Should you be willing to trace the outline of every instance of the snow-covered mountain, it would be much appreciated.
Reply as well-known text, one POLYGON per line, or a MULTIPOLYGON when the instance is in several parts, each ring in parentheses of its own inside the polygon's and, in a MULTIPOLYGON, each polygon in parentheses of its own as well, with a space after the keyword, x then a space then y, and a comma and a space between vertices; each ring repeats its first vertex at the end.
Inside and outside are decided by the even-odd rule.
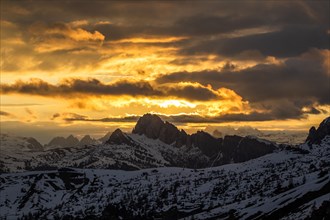
POLYGON ((12 171, 24 169, 27 165, 26 162, 30 160, 33 155, 44 150, 43 146, 35 139, 31 137, 20 137, 2 133, 0 135, 0 171, 12 171))
MULTIPOLYGON (((127 134, 118 129, 113 132, 105 143, 93 144, 78 144, 84 141, 94 141, 89 137, 83 138, 80 142, 70 135, 68 138, 56 138, 50 142, 54 143, 39 151, 29 152, 24 152, 24 155, 16 155, 15 150, 10 156, 5 158, 0 154, 0 161, 3 165, 1 168, 2 172, 13 172, 29 170, 44 170, 55 169, 68 166, 79 168, 99 168, 103 169, 107 168, 129 170, 134 170, 147 168, 169 166, 195 168, 201 168, 220 165, 235 162, 243 162, 272 152, 278 148, 275 143, 249 136, 245 137, 235 136, 227 136, 218 139, 205 132, 201 131, 191 135, 186 134, 183 130, 179 131, 174 125, 163 121, 156 115, 146 114, 138 120, 132 134, 127 134), (56 140, 70 140, 73 145, 64 147, 56 140)), ((4 148, 12 143, 6 142, 2 142, 0 147, 4 148)))
MULTIPOLYGON (((98 158, 90 163, 94 165, 121 161, 127 165, 144 167, 146 161, 158 168, 145 169, 132 171, 97 169, 61 168, 49 171, 31 171, 19 173, 0 173, 0 218, 9 219, 328 219, 330 212, 330 123, 329 118, 321 123, 318 129, 312 128, 305 143, 297 147, 285 146, 265 155, 248 160, 251 156, 235 158, 244 161, 220 166, 201 169, 192 169, 181 167, 159 167, 171 165, 170 160, 180 161, 195 152, 196 157, 204 156, 206 161, 209 157, 203 153, 206 145, 195 145, 200 142, 204 144, 207 139, 212 144, 211 138, 198 138, 191 134, 186 140, 191 140, 191 145, 184 144, 180 147, 177 142, 182 143, 182 136, 172 135, 173 144, 167 144, 159 138, 159 134, 168 132, 163 126, 167 127, 164 122, 159 124, 162 132, 154 132, 154 126, 151 133, 139 135, 136 128, 134 134, 125 134, 119 129, 113 132, 105 144, 88 146, 80 148, 62 148, 42 151, 33 145, 27 139, 3 137, 1 143, 18 143, 22 153, 33 152, 38 154, 32 159, 37 161, 43 158, 49 162, 58 161, 63 166, 71 166, 71 161, 86 162, 86 158, 98 158), (182 158, 173 158, 183 152, 182 158), (145 135, 155 135, 152 139, 145 135), (168 153, 167 157, 162 152, 168 153), (156 161, 151 159, 157 157, 156 161)), ((221 139, 223 154, 218 154, 216 158, 222 158, 230 152, 246 152, 244 148, 256 143, 271 144, 251 137, 241 138, 233 151, 226 152, 223 147, 238 140, 237 136, 221 139)))
MULTIPOLYGON (((245 162, 201 169, 193 169, 168 167, 147 169, 134 171, 64 168, 52 171, 38 171, 21 173, 1 174, 0 179, 1 184, 0 215, 11 219, 25 217, 29 219, 158 219, 306 219, 325 219, 329 218, 330 196, 330 134, 328 129, 326 135, 323 129, 317 129, 313 139, 308 138, 306 143, 301 145, 297 148, 286 148, 245 162)), ((154 140, 135 134, 128 136, 117 130, 109 140, 109 144, 125 142, 130 143, 131 138, 142 142, 151 141, 153 147, 158 142, 160 148, 167 146, 171 149, 181 149, 174 148, 170 145, 163 145, 161 140, 154 140)), ((106 145, 110 148, 117 145, 106 145)), ((166 162, 159 159, 159 163, 166 162)))

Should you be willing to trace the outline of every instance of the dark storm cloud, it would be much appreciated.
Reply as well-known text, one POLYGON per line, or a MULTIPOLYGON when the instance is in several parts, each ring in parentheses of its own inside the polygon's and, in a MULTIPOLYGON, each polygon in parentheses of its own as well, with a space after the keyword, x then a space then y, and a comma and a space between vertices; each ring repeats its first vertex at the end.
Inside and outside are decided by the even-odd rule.
MULTIPOLYGON (((2 19, 13 23, 18 26, 24 39, 28 44, 33 43, 40 47, 37 43, 45 39, 28 32, 30 26, 40 21, 44 23, 46 27, 52 27, 57 24, 61 24, 62 31, 68 31, 68 24, 77 21, 87 21, 82 27, 91 34, 97 31, 105 38, 105 42, 135 37, 174 36, 183 36, 189 38, 183 41, 167 43, 158 43, 157 46, 164 47, 174 46, 178 48, 178 54, 186 56, 182 59, 188 59, 196 54, 218 54, 225 58, 247 59, 258 60, 264 56, 290 57, 298 55, 306 51, 310 48, 329 48, 329 9, 329 1, 323 1, 312 2, 308 1, 279 2, 269 1, 260 2, 242 1, 237 2, 217 1, 209 1, 205 2, 193 1, 188 2, 180 1, 167 1, 145 2, 93 1, 84 1, 69 0, 65 1, 5 1, 3 7, 7 9, 2 11, 2 19), (271 31, 261 34, 254 30, 249 29, 257 29, 271 31), (246 33, 242 35, 242 31, 246 33)), ((53 47, 68 54, 74 49, 82 49, 86 47, 90 49, 95 49, 95 44, 84 42, 84 46, 80 44, 71 45, 63 44, 61 48, 58 43, 53 47)), ((52 69, 58 64, 48 61, 43 61, 37 68, 44 70, 52 69)), ((20 67, 14 63, 4 65, 5 70, 16 70, 20 67)), ((187 62, 176 61, 177 65, 183 65, 187 62)), ((52 45, 48 38, 44 45, 52 45)), ((49 54, 55 50, 48 50, 49 54)), ((75 66, 80 65, 74 62, 75 66)), ((96 60, 100 57, 96 56, 96 60)))
MULTIPOLYGON (((272 112, 265 113, 253 112, 249 114, 238 113, 228 114, 216 116, 208 116, 193 114, 188 114, 168 115, 158 114, 163 120, 171 122, 180 124, 191 123, 221 123, 239 121, 261 121, 282 120, 290 118, 291 119, 300 119, 306 117, 306 115, 296 114, 290 116, 281 114, 280 117, 272 112)), ((94 118, 90 118, 86 116, 82 117, 76 117, 73 115, 64 115, 60 118, 67 122, 81 121, 90 122, 102 122, 106 123, 117 122, 136 122, 141 116, 136 115, 132 116, 118 117, 94 118)))
POLYGON ((58 96, 70 98, 73 98, 77 96, 91 95, 95 96, 102 95, 109 95, 116 96, 125 95, 129 96, 162 97, 175 97, 189 100, 202 101, 217 100, 226 99, 215 91, 208 87, 203 86, 199 84, 161 85, 154 86, 145 81, 120 81, 110 84, 106 84, 96 79, 90 79, 86 80, 78 79, 68 79, 64 80, 60 83, 55 85, 39 79, 33 79, 27 82, 17 81, 12 84, 1 84, 1 92, 5 94, 13 93, 34 95, 55 97, 58 96))
MULTIPOLYGON (((69 116, 63 115, 65 117, 61 117, 62 120, 69 122, 79 121, 94 122, 106 122, 104 123, 111 122, 137 122, 140 117, 142 117, 142 115, 137 115, 120 117, 116 117, 96 118, 88 118, 90 117, 82 118, 78 118, 73 116, 69 116)), ((204 116, 194 115, 188 115, 184 114, 176 115, 166 115, 158 114, 162 119, 170 122, 183 123, 197 123, 206 122, 215 123, 218 121, 211 118, 205 118, 204 116)))
POLYGON ((288 59, 281 64, 260 64, 253 67, 237 71, 226 68, 220 71, 182 72, 164 75, 155 80, 157 83, 180 82, 197 82, 206 85, 210 84, 213 88, 217 89, 223 87, 231 89, 238 93, 245 100, 249 100, 251 108, 261 110, 267 113, 253 113, 249 115, 242 114, 222 116, 217 120, 251 120, 269 120, 295 118, 305 117, 306 114, 320 114, 321 112, 315 106, 319 105, 330 104, 330 85, 329 70, 325 63, 329 59, 328 54, 318 50, 312 50, 298 57, 288 59))
POLYGON ((227 57, 234 57, 239 55, 245 51, 257 51, 266 56, 285 57, 297 56, 311 48, 329 49, 329 34, 327 34, 328 29, 325 27, 288 27, 279 31, 232 38, 221 38, 213 40, 201 41, 190 47, 187 47, 181 50, 181 53, 186 54, 210 53, 217 54, 227 57))
POLYGON ((198 82, 205 85, 209 84, 216 88, 225 87, 235 91, 244 98, 250 101, 255 102, 278 99, 292 98, 305 99, 312 98, 323 104, 330 104, 329 90, 329 70, 323 65, 329 57, 322 55, 318 50, 313 50, 297 58, 291 58, 287 60, 282 64, 260 64, 250 68, 244 69, 240 71, 220 71, 184 72, 179 72, 159 77, 156 81, 159 83, 178 82, 188 81, 193 82, 198 82))
MULTIPOLYGON (((209 84, 214 88, 230 88, 249 101, 252 108, 265 110, 261 113, 256 111, 249 114, 231 114, 206 119, 210 122, 235 121, 256 121, 304 117, 306 113, 313 114, 321 113, 314 104, 330 104, 329 71, 322 64, 327 57, 321 56, 317 49, 329 49, 329 1, 260 1, 256 2, 246 1, 158 1, 143 2, 124 1, 92 1, 65 0, 61 1, 2 1, 1 19, 10 22, 17 28, 11 31, 16 35, 8 34, 9 38, 18 35, 30 48, 17 47, 11 56, 15 58, 10 63, 5 58, 2 70, 15 71, 24 67, 17 62, 20 54, 34 55, 40 61, 36 69, 45 71, 68 65, 74 68, 87 63, 95 63, 100 60, 95 43, 60 44, 55 40, 72 39, 77 28, 69 25, 74 21, 87 20, 82 29, 90 36, 94 36, 96 31, 105 36, 104 45, 108 46, 109 41, 116 44, 118 40, 136 37, 148 37, 161 36, 168 37, 183 36, 188 38, 179 42, 145 44, 145 46, 155 45, 166 48, 171 46, 177 48, 179 57, 171 62, 183 66, 192 62, 197 62, 211 54, 216 54, 222 59, 227 60, 236 59, 260 61, 267 56, 274 56, 278 58, 289 58, 282 65, 268 64, 261 64, 237 72, 233 66, 227 66, 220 71, 181 72, 159 77, 156 84, 143 81, 135 82, 123 81, 111 84, 106 84, 96 79, 84 80, 68 80, 55 85, 39 80, 2 85, 1 92, 53 96, 74 97, 78 95, 115 95, 173 97, 202 101, 223 99, 214 90, 205 86, 209 84), (50 46, 52 42, 55 49, 38 53, 37 46, 50 46), (34 29, 30 31, 34 24, 42 21, 47 29, 34 29), (197 82, 203 85, 182 85, 172 86, 176 82, 197 82), (58 31, 54 34, 45 36, 46 30, 55 25, 58 31), (71 52, 89 50, 88 55, 81 54, 77 60, 71 52), (41 59, 49 55, 48 61, 41 59), (206 56, 199 58, 200 54, 206 56)), ((183 122, 205 122, 205 119, 195 115, 181 115, 171 118, 183 122)), ((82 120, 92 119, 71 116, 67 119, 82 120)), ((115 120, 110 118, 101 121, 115 120)))
POLYGON ((136 122, 139 118, 141 116, 134 116, 118 117, 114 117, 98 118, 100 119, 94 118, 89 118, 85 116, 84 118, 80 117, 65 116, 65 117, 61 118, 65 121, 70 122, 78 121, 95 122, 136 122))
POLYGON ((134 122, 138 120, 140 116, 134 116, 136 115, 121 117, 115 117, 97 118, 93 118, 87 117, 89 116, 69 112, 71 113, 55 113, 51 118, 51 120, 57 120, 59 119, 65 121, 69 123, 76 121, 95 122, 134 122))
POLYGON ((61 113, 55 113, 52 117, 53 120, 59 118, 63 120, 68 122, 73 121, 83 121, 88 120, 88 117, 87 116, 74 113, 65 113, 59 114, 61 113))
POLYGON ((203 101, 211 100, 215 100, 219 98, 222 99, 221 97, 212 90, 201 86, 185 85, 183 86, 176 86, 165 88, 167 87, 160 87, 160 89, 164 89, 165 93, 170 96, 183 97, 184 97, 189 100, 199 100, 203 101))
POLYGON ((319 110, 312 107, 309 112, 303 112, 301 108, 298 107, 293 104, 291 104, 287 101, 283 101, 278 103, 275 102, 276 107, 267 111, 263 112, 258 112, 254 111, 248 114, 238 113, 230 113, 222 115, 214 116, 206 116, 186 114, 174 115, 169 115, 171 116, 166 115, 160 116, 165 120, 173 122, 182 123, 218 123, 238 121, 267 121, 274 120, 297 119, 307 118, 307 113, 312 114, 320 114, 319 110))
POLYGON ((95 95, 155 95, 161 95, 161 93, 155 91, 149 83, 144 81, 136 82, 121 81, 116 83, 107 85, 103 83, 96 79, 80 80, 82 79, 68 79, 57 85, 49 84, 48 82, 38 79, 34 79, 27 82, 17 81, 13 84, 3 84, 0 90, 4 93, 16 93, 36 95, 45 96, 67 96, 82 95, 86 94, 95 95))
POLYGON ((299 1, 287 2, 279 2, 267 1, 254 3, 241 1, 237 2, 217 1, 192 1, 188 2, 180 1, 159 1, 137 2, 131 1, 127 2, 123 1, 83 1, 70 0, 72 1, 28 1, 5 1, 4 6, 7 10, 3 10, 3 18, 25 26, 36 21, 42 21, 48 23, 61 22, 70 22, 74 20, 86 19, 90 21, 109 21, 113 24, 103 26, 105 34, 112 35, 116 38, 120 37, 125 38, 135 35, 147 34, 154 35, 175 35, 202 36, 226 33, 238 30, 266 26, 272 26, 276 27, 288 25, 304 25, 327 24, 329 14, 328 10, 329 4, 327 1, 310 2, 299 1))
MULTIPOLYGON (((260 121, 269 120, 270 117, 268 115, 253 113, 249 115, 240 114, 228 115, 211 117, 198 115, 183 114, 175 115, 168 115, 158 114, 163 120, 171 122, 180 123, 218 123, 230 121, 260 121)), ((90 122, 106 122, 104 123, 113 122, 136 122, 141 116, 136 115, 132 116, 117 117, 95 118, 90 118, 86 116, 82 117, 76 117, 75 114, 70 115, 66 114, 58 116, 63 120, 67 122, 81 121, 90 122)))

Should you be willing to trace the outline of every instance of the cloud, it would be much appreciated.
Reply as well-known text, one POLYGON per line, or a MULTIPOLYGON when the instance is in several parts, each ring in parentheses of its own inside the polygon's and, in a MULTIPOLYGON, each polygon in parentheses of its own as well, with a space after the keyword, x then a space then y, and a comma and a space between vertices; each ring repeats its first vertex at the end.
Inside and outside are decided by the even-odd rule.
POLYGON ((196 83, 194 84, 190 84, 184 83, 186 84, 177 84, 173 86, 160 86, 158 90, 163 91, 169 96, 180 97, 184 97, 189 100, 194 100, 205 101, 212 100, 223 99, 218 92, 215 91, 211 88, 206 87, 196 83))
POLYGON ((43 104, 33 103, 17 103, 5 104, 1 103, 0 105, 2 106, 9 107, 20 107, 24 106, 22 107, 27 106, 39 106, 43 104))
POLYGON ((266 26, 282 27, 288 25, 299 25, 304 26, 318 24, 322 23, 327 25, 329 13, 328 9, 329 3, 325 1, 319 2, 307 2, 301 1, 285 2, 274 2, 270 1, 258 2, 240 2, 239 6, 231 2, 221 1, 214 1, 207 4, 200 2, 184 2, 180 1, 162 2, 153 2, 146 5, 133 2, 108 2, 102 1, 92 2, 79 2, 72 0, 63 4, 60 2, 46 2, 32 1, 28 3, 24 2, 7 2, 6 6, 8 9, 17 8, 22 8, 30 13, 25 16, 19 16, 12 10, 4 10, 3 17, 24 25, 33 23, 34 21, 39 20, 49 23, 60 20, 73 22, 72 24, 83 23, 90 28, 94 23, 98 24, 103 23, 104 28, 101 32, 108 36, 113 36, 113 39, 122 39, 144 35, 189 36, 204 36, 221 34, 244 29, 249 29, 257 27, 266 26))
POLYGON ((4 111, 0 111, 0 116, 12 117, 13 115, 10 113, 4 111))
POLYGON ((34 24, 30 26, 29 30, 32 35, 39 38, 49 39, 52 38, 68 38, 77 41, 102 41, 106 38, 98 31, 91 32, 76 26, 78 21, 76 21, 67 24, 65 23, 59 23, 47 24, 40 22, 34 23, 34 24))
MULTIPOLYGON (((282 2, 266 1, 257 3, 248 1, 237 4, 227 1, 213 1, 207 4, 196 1, 191 2, 179 1, 151 2, 147 5, 134 2, 100 1, 95 2, 68 0, 64 3, 59 1, 45 2, 32 0, 28 2, 22 1, 7 1, 2 12, 1 52, 2 59, 1 66, 8 83, 1 85, 1 92, 8 94, 14 93, 52 97, 60 97, 74 101, 75 108, 86 108, 86 103, 94 105, 91 100, 98 96, 125 96, 141 98, 178 99, 200 102, 211 109, 208 114, 220 113, 219 106, 224 103, 222 111, 227 112, 227 102, 216 102, 211 106, 211 101, 230 100, 248 101, 248 110, 241 108, 229 116, 221 115, 221 121, 231 117, 258 120, 265 118, 301 118, 308 114, 318 114, 320 110, 319 105, 329 104, 329 66, 324 65, 330 56, 321 55, 321 51, 329 51, 329 1, 315 2, 304 1, 282 2), (26 79, 29 74, 34 77, 60 79, 63 75, 86 78, 86 76, 102 77, 102 81, 95 79, 69 79, 54 83, 38 79, 14 82, 15 79, 26 79), (137 81, 123 80, 107 84, 118 76, 128 77, 137 81), (144 81, 139 79, 151 80, 159 74, 169 74, 160 77, 155 81, 144 81), (279 63, 266 62, 270 55, 279 63), (225 61, 229 63, 220 68, 225 61), (232 60, 238 66, 231 65, 232 60)), ((188 111, 200 112, 205 110, 199 106, 188 111)), ((200 120, 197 116, 188 116, 193 120, 200 120)))
POLYGON ((59 119, 69 123, 77 121, 92 122, 136 122, 139 118, 141 116, 131 115, 133 116, 115 117, 96 118, 91 118, 87 116, 75 113, 56 113, 52 116, 52 120, 57 119, 59 119))
POLYGON ((311 99, 323 104, 330 104, 329 90, 330 91, 328 70, 324 63, 329 57, 325 55, 319 50, 312 50, 298 57, 292 58, 286 60, 281 64, 259 64, 255 66, 238 71, 234 70, 214 71, 188 72, 178 72, 161 76, 155 81, 158 83, 171 83, 188 81, 200 83, 204 85, 210 84, 214 88, 226 87, 233 90, 246 99, 253 102, 258 102, 277 99, 311 99))
POLYGON ((53 114, 53 116, 51 118, 51 120, 53 120, 60 117, 61 115, 62 114, 57 113, 53 114))
MULTIPOLYGON (((264 113, 255 111, 250 113, 233 113, 220 115, 208 116, 197 114, 185 114, 187 113, 179 114, 165 114, 157 113, 163 120, 171 122, 180 124, 193 123, 222 123, 231 122, 268 121, 276 120, 297 119, 307 118, 307 115, 295 114, 291 114, 289 118, 287 115, 281 113, 280 115, 275 112, 266 112, 264 113)), ((117 117, 92 118, 71 113, 72 114, 64 114, 60 116, 61 120, 71 123, 72 122, 102 122, 106 123, 119 122, 135 122, 143 115, 137 115, 117 117)))
POLYGON ((5 94, 15 93, 22 94, 35 95, 53 97, 62 97, 71 98, 82 97, 87 95, 94 96, 108 95, 113 96, 120 96, 149 97, 175 97, 195 101, 225 100, 236 99, 237 95, 232 91, 223 88, 218 90, 214 90, 209 86, 204 86, 197 83, 183 83, 175 85, 167 84, 169 85, 153 85, 149 82, 145 81, 129 81, 125 80, 107 84, 103 83, 96 79, 91 78, 86 80, 78 79, 64 79, 61 83, 54 85, 39 79, 32 79, 26 82, 22 81, 17 81, 12 84, 1 84, 1 92, 5 94))
POLYGON ((103 71, 117 71, 110 68, 106 70, 102 69, 102 61, 109 62, 103 58, 125 55, 128 50, 140 45, 145 52, 153 46, 160 48, 171 48, 176 50, 181 58, 173 59, 171 64, 185 66, 187 62, 179 62, 183 60, 194 62, 194 55, 198 54, 206 57, 211 54, 218 54, 223 59, 259 60, 267 55, 290 56, 306 51, 309 47, 327 48, 328 37, 327 32, 329 21, 328 2, 319 2, 315 3, 295 1, 290 3, 276 2, 241 2, 239 7, 235 4, 223 1, 206 4, 198 2, 179 2, 175 1, 151 3, 147 5, 131 2, 79 2, 70 0, 63 4, 55 1, 46 3, 35 1, 27 2, 7 2, 4 6, 7 10, 3 10, 2 19, 16 27, 15 32, 6 26, 2 32, 11 32, 13 36, 20 37, 26 48, 9 47, 6 51, 2 69, 9 72, 34 70, 51 72, 56 70, 69 73, 76 69, 80 72, 89 72, 99 68, 103 71), (26 16, 18 16, 13 8, 19 7, 29 12, 26 16), (183 38, 186 40, 160 42, 170 38, 175 39, 183 38), (137 37, 143 40, 136 42, 137 37), (160 40, 154 43, 152 39, 160 40))
POLYGON ((78 121, 87 121, 88 119, 88 117, 84 115, 82 115, 75 113, 55 113, 51 118, 51 120, 59 120, 57 119, 63 120, 67 122, 78 121))
MULTIPOLYGON (((301 56, 287 59, 281 63, 277 64, 261 64, 248 68, 240 70, 236 70, 224 69, 220 71, 178 72, 161 76, 155 81, 160 84, 165 83, 175 83, 188 81, 193 82, 197 82, 203 85, 210 85, 216 89, 222 87, 228 88, 234 91, 250 104, 252 109, 268 112, 268 114, 261 114, 257 113, 248 115, 235 115, 243 120, 247 118, 252 119, 263 117, 270 120, 274 119, 297 118, 304 117, 305 113, 314 114, 322 113, 315 107, 319 105, 330 105, 330 100, 329 93, 330 89, 329 76, 329 70, 326 62, 329 58, 329 54, 322 50, 313 49, 301 56), (303 109, 309 109, 309 111, 303 111, 303 109)), ((229 118, 233 116, 225 116, 229 118)))
POLYGON ((276 31, 239 37, 228 37, 226 38, 220 37, 213 40, 208 39, 203 41, 199 41, 193 45, 181 49, 181 53, 185 55, 207 53, 218 54, 225 57, 242 57, 242 53, 248 51, 256 51, 265 56, 288 57, 297 56, 311 48, 329 49, 329 36, 327 33, 327 26, 322 27, 318 26, 312 26, 302 27, 289 27, 276 31))
POLYGON ((77 27, 75 23, 60 23, 46 24, 41 22, 37 22, 30 26, 29 30, 30 36, 29 42, 32 42, 38 52, 46 52, 62 50, 70 50, 78 48, 86 48, 99 46, 105 39, 105 36, 98 31, 88 31, 79 27, 77 27))
POLYGON ((25 111, 28 115, 27 121, 30 122, 32 120, 34 120, 38 118, 35 112, 34 112, 29 108, 25 108, 25 111))

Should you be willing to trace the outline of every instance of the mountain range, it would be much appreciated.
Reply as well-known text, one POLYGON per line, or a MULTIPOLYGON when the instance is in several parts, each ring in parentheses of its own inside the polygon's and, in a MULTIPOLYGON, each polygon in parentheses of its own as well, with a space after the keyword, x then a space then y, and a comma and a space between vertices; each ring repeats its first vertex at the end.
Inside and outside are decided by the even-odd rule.
POLYGON ((129 170, 133 170, 156 167, 169 166, 193 168, 202 168, 221 165, 236 162, 242 162, 265 155, 274 151, 280 147, 276 143, 264 140, 251 136, 244 137, 233 135, 229 135, 222 138, 217 138, 203 131, 199 131, 191 135, 187 134, 184 130, 180 130, 171 123, 162 121, 157 115, 149 114, 145 114, 137 122, 131 134, 125 133, 118 129, 113 132, 103 144, 100 140, 92 139, 89 135, 79 140, 71 135, 66 138, 62 137, 56 137, 43 147, 35 139, 36 147, 30 147, 31 143, 26 138, 12 137, 2 134, 1 137, 1 148, 7 149, 0 156, 0 168, 2 172, 13 172, 30 170, 55 169, 67 166, 79 168, 107 168, 129 170), (20 151, 26 148, 31 150, 20 151), (17 148, 17 146, 25 146, 22 148, 17 148))
POLYGON ((56 137, 54 138, 47 144, 45 146, 46 149, 57 148, 61 148, 81 146, 99 143, 99 141, 93 138, 92 139, 90 135, 86 135, 80 140, 72 135, 70 135, 66 138, 62 137, 56 137))
POLYGON ((216 138, 205 132, 200 131, 190 135, 168 122, 164 122, 157 115, 147 114, 140 118, 130 134, 123 132, 119 129, 115 130, 104 143, 47 149, 39 146, 33 139, 1 135, 1 148, 5 149, 1 155, 1 166, 4 173, 0 174, 0 217, 10 219, 224 219, 327 219, 330 215, 330 117, 321 122, 318 128, 311 128, 305 142, 298 146, 282 145, 253 137, 227 136, 223 138, 216 138))

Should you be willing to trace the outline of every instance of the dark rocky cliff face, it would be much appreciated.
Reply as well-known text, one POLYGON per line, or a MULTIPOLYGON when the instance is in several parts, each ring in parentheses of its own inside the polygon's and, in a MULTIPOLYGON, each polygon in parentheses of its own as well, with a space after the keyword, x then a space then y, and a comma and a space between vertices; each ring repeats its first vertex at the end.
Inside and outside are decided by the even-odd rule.
POLYGON ((227 163, 234 162, 234 158, 236 157, 237 151, 237 146, 239 146, 239 142, 244 138, 236 135, 227 135, 222 139, 221 152, 222 150, 224 157, 223 159, 223 163, 227 163))
POLYGON ((259 157, 261 156, 259 155, 265 155, 272 152, 276 149, 275 145, 272 142, 264 141, 259 140, 252 137, 247 136, 247 137, 242 138, 237 147, 236 154, 234 158, 235 163, 236 162, 242 162, 259 157))
POLYGON ((133 133, 142 135, 143 133, 146 137, 154 139, 158 139, 162 128, 164 126, 164 122, 156 115, 150 114, 146 114, 142 116, 144 117, 139 118, 139 119, 135 127, 132 132, 133 133))
POLYGON ((106 140, 106 144, 126 144, 130 145, 131 143, 131 142, 126 136, 120 129, 116 129, 111 135, 109 139, 108 140, 107 142, 106 140))
POLYGON ((198 131, 197 133, 191 135, 191 139, 192 145, 198 147, 206 156, 211 157, 216 155, 219 153, 221 144, 221 141, 220 141, 209 134, 207 133, 202 131, 198 131))
POLYGON ((30 138, 26 138, 26 141, 30 144, 29 147, 31 150, 40 151, 44 150, 43 149, 43 146, 35 139, 31 137, 30 138))
POLYGON ((202 131, 189 135, 183 130, 180 131, 176 126, 168 122, 163 122, 159 116, 151 114, 144 114, 138 121, 132 133, 143 135, 149 138, 158 139, 167 144, 171 144, 176 147, 188 146, 188 148, 193 147, 199 148, 202 153, 214 161, 214 164, 218 165, 233 162, 241 162, 258 157, 259 157, 272 152, 276 149, 276 144, 265 141, 261 141, 256 138, 250 137, 242 137, 234 135, 232 136, 226 136, 223 138, 216 138, 208 133, 202 131), (216 157, 221 153, 223 157, 216 157))
POLYGON ((175 142, 176 142, 180 135, 180 132, 177 127, 176 127, 172 124, 168 122, 165 122, 161 127, 160 133, 159 135, 159 139, 165 143, 167 144, 171 144, 175 142))
POLYGON ((309 134, 306 140, 306 143, 310 144, 308 145, 316 144, 320 144, 320 143, 325 136, 330 135, 330 116, 322 121, 317 129, 313 126, 309 131, 309 134))
POLYGON ((162 141, 167 144, 173 144, 178 147, 180 147, 186 144, 187 140, 187 134, 182 130, 180 131, 177 127, 172 124, 168 122, 163 122, 161 118, 159 116, 151 114, 144 114, 138 121, 135 127, 132 132, 132 133, 137 134, 144 135, 149 138, 156 139, 158 139, 162 141))

